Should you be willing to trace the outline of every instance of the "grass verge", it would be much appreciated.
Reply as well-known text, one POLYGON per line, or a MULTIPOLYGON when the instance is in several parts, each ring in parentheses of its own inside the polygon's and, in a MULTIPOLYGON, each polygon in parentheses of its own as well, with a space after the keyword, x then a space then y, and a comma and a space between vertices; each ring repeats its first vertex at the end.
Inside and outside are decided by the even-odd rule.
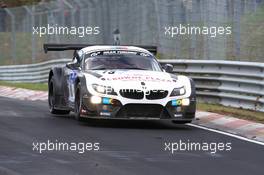
POLYGON ((1 85, 4 86, 15 87, 19 88, 23 88, 33 90, 47 91, 48 90, 48 86, 47 83, 15 83, 3 81, 0 81, 0 87, 1 85))
POLYGON ((214 104, 198 103, 197 108, 198 110, 212 112, 216 113, 230 116, 238 118, 252 121, 262 123, 264 123, 264 114, 263 112, 259 112, 251 110, 242 109, 230 107, 223 106, 218 104, 214 104))

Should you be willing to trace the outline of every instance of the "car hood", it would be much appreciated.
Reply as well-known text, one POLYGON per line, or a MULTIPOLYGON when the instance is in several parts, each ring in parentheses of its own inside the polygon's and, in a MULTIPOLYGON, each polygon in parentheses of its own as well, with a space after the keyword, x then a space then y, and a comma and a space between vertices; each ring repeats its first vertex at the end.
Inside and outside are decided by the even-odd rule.
POLYGON ((112 71, 97 71, 98 74, 102 75, 102 78, 108 81, 138 81, 157 82, 166 81, 168 82, 173 81, 171 75, 165 72, 152 71, 138 70, 114 70, 112 71))
POLYGON ((170 74, 166 72, 151 71, 141 70, 98 70, 96 71, 90 71, 85 73, 86 75, 87 82, 91 84, 98 84, 108 86, 110 86, 116 89, 128 88, 129 89, 133 88, 140 89, 144 86, 148 88, 149 89, 169 89, 177 87, 182 87, 183 85, 181 80, 184 76, 177 76, 173 74, 170 74))

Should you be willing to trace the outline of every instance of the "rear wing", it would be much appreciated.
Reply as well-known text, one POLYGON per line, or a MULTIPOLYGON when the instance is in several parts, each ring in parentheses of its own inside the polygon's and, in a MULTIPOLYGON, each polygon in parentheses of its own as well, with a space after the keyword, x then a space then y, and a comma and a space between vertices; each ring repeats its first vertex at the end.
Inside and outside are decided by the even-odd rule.
MULTIPOLYGON (((56 51, 73 50, 80 50, 85 47, 94 46, 99 44, 43 44, 44 52, 47 53, 49 51, 56 51)), ((145 46, 137 45, 133 45, 133 46, 142 48, 147 50, 153 54, 156 55, 157 51, 157 47, 155 46, 145 46)))

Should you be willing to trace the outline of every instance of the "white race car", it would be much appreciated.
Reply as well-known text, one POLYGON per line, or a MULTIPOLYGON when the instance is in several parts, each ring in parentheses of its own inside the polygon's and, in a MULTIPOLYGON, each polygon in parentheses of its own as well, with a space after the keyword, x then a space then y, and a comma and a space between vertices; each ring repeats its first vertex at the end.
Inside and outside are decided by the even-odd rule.
POLYGON ((81 120, 85 118, 110 119, 160 119, 171 120, 177 123, 187 123, 192 121, 195 117, 196 105, 195 86, 193 80, 185 76, 172 74, 173 70, 172 65, 167 64, 162 67, 150 51, 156 52, 155 47, 150 47, 146 46, 143 48, 132 46, 93 46, 69 44, 44 44, 44 48, 45 52, 50 51, 75 50, 72 62, 67 63, 65 67, 55 67, 50 70, 48 83, 49 87, 49 104, 50 112, 54 114, 67 114, 71 111, 75 112, 76 119, 81 120))

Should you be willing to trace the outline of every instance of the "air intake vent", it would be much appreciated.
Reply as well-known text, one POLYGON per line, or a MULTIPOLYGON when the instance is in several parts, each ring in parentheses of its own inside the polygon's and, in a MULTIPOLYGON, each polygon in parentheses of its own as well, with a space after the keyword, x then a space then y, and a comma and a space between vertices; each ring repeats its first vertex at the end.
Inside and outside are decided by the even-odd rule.
POLYGON ((146 99, 151 100, 162 99, 166 97, 167 97, 168 93, 168 91, 160 90, 151 90, 147 92, 146 93, 146 99))
POLYGON ((131 89, 121 89, 120 91, 120 95, 123 97, 131 99, 143 99, 144 95, 144 92, 139 90, 131 89))

